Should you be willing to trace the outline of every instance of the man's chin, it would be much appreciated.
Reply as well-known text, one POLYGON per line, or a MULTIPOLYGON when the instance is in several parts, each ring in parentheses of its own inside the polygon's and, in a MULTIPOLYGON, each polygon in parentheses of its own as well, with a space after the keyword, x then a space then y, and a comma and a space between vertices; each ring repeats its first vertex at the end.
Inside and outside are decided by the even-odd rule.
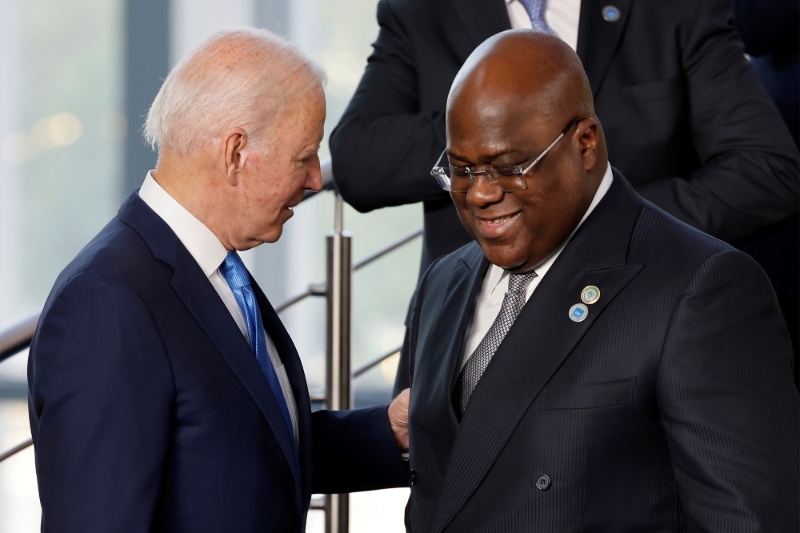
POLYGON ((273 243, 278 241, 282 235, 283 225, 271 231, 268 235, 267 234, 261 242, 264 243, 273 243))
POLYGON ((493 264, 506 270, 513 270, 522 266, 526 263, 526 258, 519 251, 515 250, 509 245, 491 244, 484 242, 479 242, 486 258, 493 264))
POLYGON ((275 228, 271 228, 260 235, 256 237, 248 238, 246 242, 242 243, 242 248, 237 247, 238 250, 242 250, 254 248, 262 244, 269 243, 273 243, 278 241, 282 235, 283 230, 283 226, 281 225, 275 228))

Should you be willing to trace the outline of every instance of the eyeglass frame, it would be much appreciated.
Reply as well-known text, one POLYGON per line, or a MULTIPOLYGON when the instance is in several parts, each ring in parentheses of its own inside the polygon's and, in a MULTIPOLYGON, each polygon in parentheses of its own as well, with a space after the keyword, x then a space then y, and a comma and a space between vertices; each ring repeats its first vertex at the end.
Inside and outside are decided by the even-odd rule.
MULTIPOLYGON (((585 119, 575 118, 564 128, 557 138, 526 167, 523 169, 521 164, 517 165, 511 165, 505 168, 516 169, 511 173, 521 178, 546 156, 549 151, 560 141, 573 126, 585 119)), ((467 193, 473 184, 462 191, 456 191, 444 186, 441 176, 447 176, 445 168, 439 164, 448 152, 446 147, 429 173, 445 191, 459 193, 467 193)), ((474 183, 475 176, 483 174, 489 184, 493 186, 494 181, 497 177, 490 174, 488 170, 472 171, 466 170, 465 174, 469 175, 472 183, 474 183)), ((524 181, 525 187, 518 189, 506 190, 502 188, 503 192, 512 192, 527 189, 527 181, 524 181)), ((452 173, 452 168, 463 168, 468 169, 471 167, 455 167, 449 164, 452 173)), ((487 165, 496 169, 495 165, 487 165)), ((448 177, 446 178, 452 182, 452 178, 448 177)))

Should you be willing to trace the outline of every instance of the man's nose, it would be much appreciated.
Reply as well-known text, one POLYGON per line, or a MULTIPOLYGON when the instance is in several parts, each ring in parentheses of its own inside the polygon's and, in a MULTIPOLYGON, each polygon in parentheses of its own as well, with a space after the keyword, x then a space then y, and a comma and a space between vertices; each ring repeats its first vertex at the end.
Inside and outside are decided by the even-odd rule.
POLYGON ((475 205, 479 207, 498 202, 502 200, 504 193, 498 186, 489 179, 485 173, 481 172, 473 175, 473 180, 471 185, 467 192, 467 202, 475 205))
POLYGON ((319 157, 315 156, 313 161, 310 163, 304 184, 304 188, 318 192, 322 190, 323 184, 321 168, 319 157))

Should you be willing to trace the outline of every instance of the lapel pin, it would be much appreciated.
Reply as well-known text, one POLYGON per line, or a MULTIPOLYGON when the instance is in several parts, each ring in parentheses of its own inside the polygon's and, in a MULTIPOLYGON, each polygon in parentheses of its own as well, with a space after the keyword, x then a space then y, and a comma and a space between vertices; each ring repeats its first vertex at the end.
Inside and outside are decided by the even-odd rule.
POLYGON ((621 15, 620 10, 616 6, 608 5, 602 8, 602 15, 604 20, 610 22, 615 22, 619 20, 621 15))
POLYGON ((572 306, 569 311, 569 317, 572 321, 577 322, 581 322, 587 318, 588 314, 588 308, 583 304, 578 303, 572 306))
POLYGON ((600 295, 600 291, 598 287, 590 285, 584 288, 581 293, 581 301, 585 304, 592 304, 596 303, 599 299, 600 295))

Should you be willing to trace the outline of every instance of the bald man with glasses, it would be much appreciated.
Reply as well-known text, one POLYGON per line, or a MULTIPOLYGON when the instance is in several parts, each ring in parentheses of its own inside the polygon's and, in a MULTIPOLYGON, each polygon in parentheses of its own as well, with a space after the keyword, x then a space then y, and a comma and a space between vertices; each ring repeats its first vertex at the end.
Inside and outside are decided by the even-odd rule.
POLYGON ((411 494, 406 516, 407 529, 415 533, 529 531, 560 533, 595 531, 798 531, 799 400, 789 370, 791 343, 767 277, 749 256, 683 223, 642 198, 609 162, 602 126, 595 113, 590 86, 577 55, 560 39, 528 30, 512 30, 491 38, 474 51, 456 77, 447 104, 447 149, 430 173, 450 196, 462 224, 475 241, 434 262, 423 277, 414 298, 405 349, 410 356, 411 399, 409 415, 411 494))

